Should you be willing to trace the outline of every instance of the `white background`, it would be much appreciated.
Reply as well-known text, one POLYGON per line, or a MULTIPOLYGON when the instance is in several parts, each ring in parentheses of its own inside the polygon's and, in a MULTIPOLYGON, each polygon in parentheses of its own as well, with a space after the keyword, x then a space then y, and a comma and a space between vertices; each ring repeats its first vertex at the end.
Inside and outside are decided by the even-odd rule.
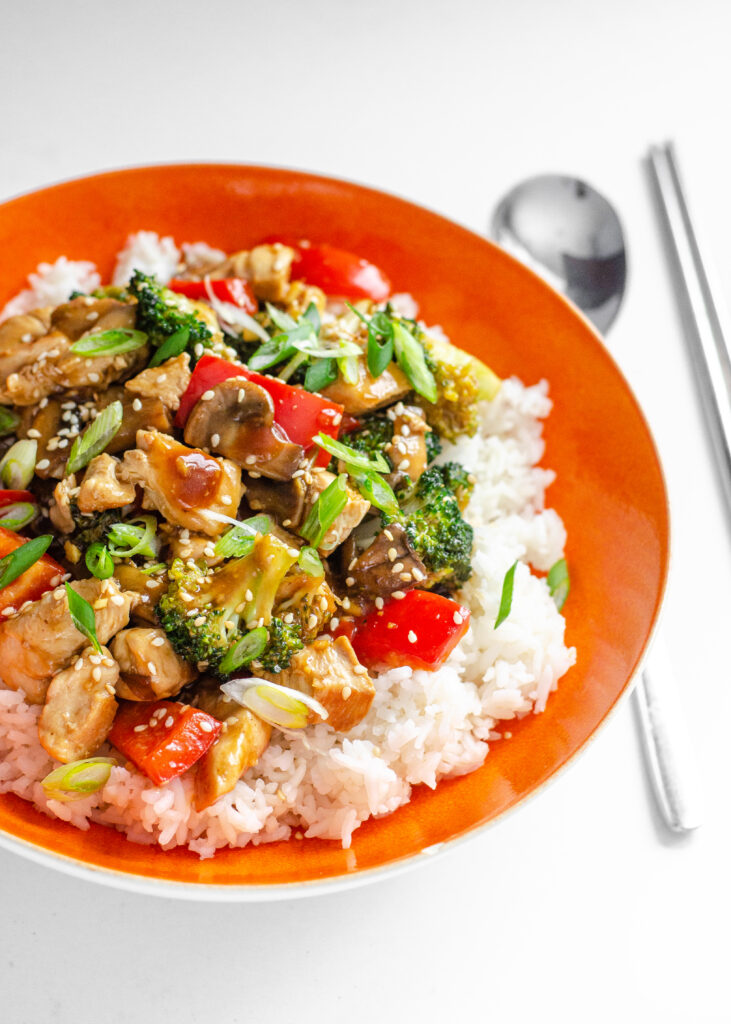
POLYGON ((0 1020, 5 1024, 253 1022, 267 1017, 278 1022, 495 1020, 503 1022, 729 1021, 729 709, 729 614, 731 587, 729 534, 642 163, 649 142, 674 136, 701 234, 718 269, 721 295, 731 295, 731 150, 728 143, 730 6, 722 0, 553 0, 298 2, 17 2, 0 3, 0 199, 66 177, 117 166, 186 159, 267 163, 315 170, 397 192, 481 231, 503 190, 525 175, 554 170, 584 176, 616 202, 627 230, 631 286, 609 344, 645 408, 665 463, 673 517, 674 561, 663 627, 700 766, 708 806, 704 827, 683 841, 662 832, 647 791, 631 702, 625 703, 582 757, 539 797, 483 835, 410 873, 355 891, 269 905, 213 905, 158 900, 91 885, 0 851, 0 1020))

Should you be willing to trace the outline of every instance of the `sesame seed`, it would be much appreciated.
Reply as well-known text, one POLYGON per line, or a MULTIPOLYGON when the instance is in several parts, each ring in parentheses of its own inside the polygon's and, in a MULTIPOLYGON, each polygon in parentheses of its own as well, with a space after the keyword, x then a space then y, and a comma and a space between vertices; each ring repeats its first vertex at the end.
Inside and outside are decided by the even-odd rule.
POLYGON ((220 436, 218 433, 214 433, 211 437, 211 447, 217 447, 220 442, 220 436))
POLYGON ((198 617, 194 619, 194 623, 192 623, 196 626, 200 626, 204 625, 206 620, 204 616, 198 616, 198 617))
POLYGON ((413 578, 418 582, 422 581, 425 577, 424 573, 415 566, 412 570, 413 578))
POLYGON ((410 436, 411 432, 410 427, 406 424, 402 424, 400 430, 402 436, 406 437, 410 436))
POLYGON ((384 600, 382 597, 378 596, 375 599, 375 603, 376 607, 380 610, 384 607, 384 600))
POLYGON ((102 673, 100 667, 95 667, 92 672, 92 676, 95 682, 100 682, 102 673))
POLYGON ((245 598, 247 602, 249 602, 253 600, 253 595, 252 590, 248 589, 245 593, 245 598))
POLYGON ((240 390, 239 388, 237 399, 238 403, 242 403, 244 401, 245 397, 245 389, 241 388, 240 390))
POLYGON ((81 671, 84 666, 83 658, 79 657, 74 665, 74 671, 81 671))
POLYGON ((220 500, 223 505, 228 506, 232 505, 233 501, 232 497, 229 495, 222 495, 220 500))
POLYGON ((392 532, 388 529, 386 527, 383 532, 386 537, 389 541, 393 541, 394 539, 392 532))
POLYGON ((453 620, 455 624, 460 625, 463 623, 464 619, 460 613, 456 611, 453 616, 453 620))
POLYGON ((295 479, 301 477, 305 475, 305 470, 301 469, 297 469, 292 475, 292 479, 295 479))
POLYGON ((308 618, 308 622, 307 623, 308 629, 313 629, 317 626, 318 622, 318 617, 314 614, 310 614, 308 618))
POLYGON ((392 563, 396 560, 398 552, 395 547, 391 547, 388 551, 388 558, 392 563))
POLYGON ((288 518, 283 520, 282 525, 285 527, 290 527, 292 523, 291 519, 288 518))
POLYGON ((402 600, 406 596, 404 591, 399 590, 392 592, 392 598, 396 600, 402 600))
POLYGON ((54 600, 58 601, 64 599, 66 595, 65 589, 58 589, 53 592, 53 596, 54 600))
POLYGON ((38 439, 42 436, 40 431, 34 428, 27 429, 27 437, 33 439, 38 439))
POLYGON ((347 596, 342 599, 341 604, 344 609, 347 610, 350 608, 351 604, 350 600, 347 596))
POLYGON ((89 657, 90 662, 94 665, 101 665, 101 658, 98 654, 94 654, 89 657))
POLYGON ((214 397, 214 391, 209 389, 203 393, 200 397, 200 401, 208 401, 214 397))
POLYGON ((285 623, 290 624, 294 621, 294 614, 291 612, 289 612, 284 615, 283 620, 285 623))
POLYGON ((90 322, 93 322, 99 318, 99 311, 91 311, 86 315, 85 319, 90 322))
POLYGON ((164 372, 157 375, 157 383, 161 383, 167 380, 167 374, 168 373, 164 372))
POLYGON ((190 594, 186 592, 181 592, 180 597, 186 602, 192 602, 194 599, 193 595, 190 594))
POLYGON ((412 630, 410 630, 408 634, 408 641, 411 643, 416 643, 417 639, 417 637, 416 633, 412 630))
POLYGON ((261 473, 253 471, 250 471, 249 476, 254 479, 257 479, 261 477, 261 473))
POLYGON ((98 383, 100 379, 100 375, 95 372, 89 372, 88 377, 89 381, 93 383, 98 383))
POLYGON ((392 573, 397 574, 404 570, 404 562, 395 562, 392 567, 392 573))
POLYGON ((147 724, 142 724, 134 727, 133 731, 137 733, 144 731, 148 728, 147 724))
POLYGON ((145 586, 149 589, 155 589, 157 585, 157 581, 153 579, 148 579, 145 584, 145 586))
POLYGON ((404 459, 399 463, 397 468, 401 471, 409 470, 410 463, 408 459, 404 459))
POLYGON ((346 700, 350 697, 352 693, 352 688, 347 685, 343 687, 342 694, 343 699, 346 700))
POLYGON ((121 606, 124 605, 125 601, 124 597, 120 594, 114 594, 110 597, 111 603, 117 606, 121 606))
POLYGON ((399 578, 404 582, 410 582, 412 578, 411 573, 407 571, 399 573, 399 578))
POLYGON ((106 683, 105 685, 105 689, 107 693, 111 696, 116 696, 116 694, 114 686, 110 683, 106 683))
POLYGON ((338 627, 340 622, 339 617, 335 616, 331 618, 329 625, 331 631, 335 631, 338 627))
POLYGON ((204 346, 199 341, 194 347, 194 353, 199 359, 203 354, 204 350, 204 346))
POLYGON ((206 720, 202 720, 199 724, 200 724, 200 729, 205 732, 209 733, 213 731, 213 727, 212 723, 206 720))
POLYGON ((246 465, 251 465, 255 464, 257 460, 255 455, 251 455, 246 456, 245 461, 246 465))
POLYGON ((147 664, 147 668, 151 676, 157 676, 157 669, 153 661, 149 661, 147 664))
POLYGON ((22 335, 21 340, 22 342, 27 343, 31 342, 33 339, 33 335, 29 332, 22 335))
POLYGON ((50 460, 46 459, 41 459, 36 465, 36 470, 44 470, 50 468, 50 460))
POLYGON ((135 398, 132 403, 133 410, 139 412, 142 408, 142 403, 139 398, 135 398))

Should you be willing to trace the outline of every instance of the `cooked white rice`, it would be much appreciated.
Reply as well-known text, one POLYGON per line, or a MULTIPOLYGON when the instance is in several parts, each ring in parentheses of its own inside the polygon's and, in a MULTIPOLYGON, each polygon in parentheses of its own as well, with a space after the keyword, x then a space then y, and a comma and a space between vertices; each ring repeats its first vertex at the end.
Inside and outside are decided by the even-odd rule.
MULTIPOLYGON (((544 507, 544 494, 554 475, 537 465, 543 455, 542 424, 551 407, 546 382, 528 388, 515 378, 505 381, 495 401, 485 404, 479 433, 446 447, 440 459, 461 461, 478 480, 466 515, 475 528, 474 574, 460 595, 472 612, 470 630, 446 663, 434 673, 399 667, 375 677, 376 695, 368 716, 347 735, 337 735, 325 725, 312 726, 300 733, 277 733, 255 768, 248 771, 229 794, 201 813, 192 807, 192 781, 184 777, 157 787, 137 772, 115 766, 105 787, 94 795, 66 804, 47 799, 39 782, 55 765, 39 744, 36 724, 41 708, 26 704, 21 694, 0 687, 0 791, 14 792, 46 813, 86 829, 90 820, 117 827, 136 843, 158 843, 165 849, 184 844, 204 858, 225 846, 237 847, 288 838, 293 833, 336 840, 349 847, 353 831, 369 817, 388 814, 409 800, 413 785, 435 786, 441 778, 469 773, 483 763, 500 722, 543 710, 549 695, 575 660, 575 652, 564 644, 564 623, 542 578, 532 575, 529 565, 545 571, 562 556, 566 533, 558 514, 544 507), (510 617, 494 630, 505 572, 518 559, 510 617)), ((130 239, 119 259, 152 273, 156 236, 142 232, 142 243, 130 239)), ((172 259, 172 239, 158 240, 160 265, 172 259)))

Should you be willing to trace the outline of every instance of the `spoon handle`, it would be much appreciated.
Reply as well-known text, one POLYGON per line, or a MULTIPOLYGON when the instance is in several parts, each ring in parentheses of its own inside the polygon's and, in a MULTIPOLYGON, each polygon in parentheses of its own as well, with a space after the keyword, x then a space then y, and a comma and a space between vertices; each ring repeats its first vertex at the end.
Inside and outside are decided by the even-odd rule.
POLYGON ((649 164, 675 258, 675 266, 680 286, 678 293, 686 326, 686 337, 703 401, 703 406, 729 510, 731 510, 731 360, 720 317, 699 247, 680 180, 673 144, 669 142, 659 146, 651 146, 649 154, 649 164))
POLYGON ((635 695, 648 768, 658 806, 667 826, 673 831, 680 833, 691 831, 701 825, 703 814, 701 791, 694 758, 680 704, 676 682, 669 659, 656 638, 646 659, 644 669, 637 681, 635 695))

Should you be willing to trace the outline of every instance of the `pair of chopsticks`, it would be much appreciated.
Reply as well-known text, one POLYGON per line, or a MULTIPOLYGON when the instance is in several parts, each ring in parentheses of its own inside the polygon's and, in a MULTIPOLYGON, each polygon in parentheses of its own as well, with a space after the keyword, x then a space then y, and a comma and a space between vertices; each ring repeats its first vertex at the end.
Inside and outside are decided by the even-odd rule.
MULTIPOLYGON (((672 262, 687 341, 727 502, 731 510, 731 361, 718 308, 705 267, 681 182, 673 143, 650 147, 648 162, 672 262)), ((638 688, 640 712, 649 739, 647 753, 655 790, 664 818, 674 831, 687 832, 698 826, 702 818, 702 808, 693 759, 679 709, 674 706, 674 696, 666 690, 645 671, 645 688, 638 688)))

